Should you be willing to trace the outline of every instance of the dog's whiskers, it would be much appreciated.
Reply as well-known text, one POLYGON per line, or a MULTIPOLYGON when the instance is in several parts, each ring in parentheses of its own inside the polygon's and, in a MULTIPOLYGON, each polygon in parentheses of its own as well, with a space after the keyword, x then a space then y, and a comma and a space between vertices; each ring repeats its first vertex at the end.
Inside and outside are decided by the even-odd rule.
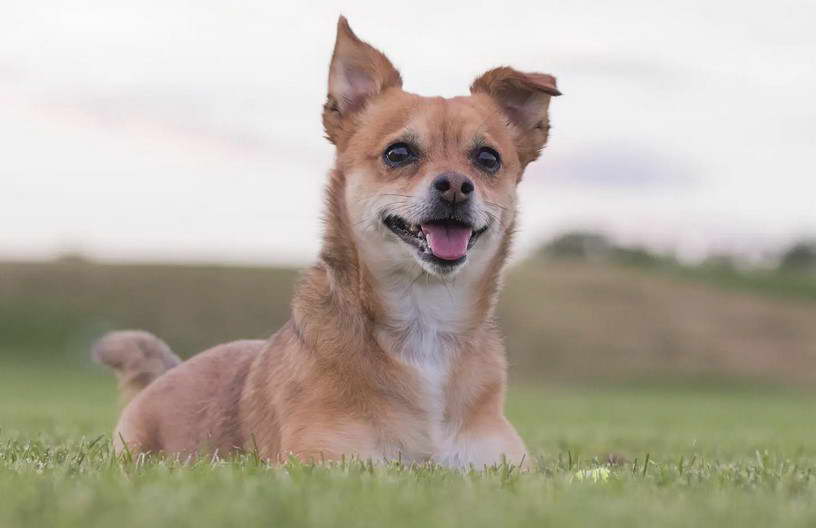
POLYGON ((499 216, 492 213, 486 210, 486 214, 492 223, 493 222, 498 223, 502 228, 503 231, 507 231, 508 227, 502 220, 499 216))
POLYGON ((486 204, 491 206, 499 208, 505 211, 508 210, 508 207, 495 202, 485 201, 486 204))
POLYGON ((407 195, 395 193, 382 193, 381 196, 394 196, 401 197, 405 198, 416 199, 416 196, 411 195, 407 195))

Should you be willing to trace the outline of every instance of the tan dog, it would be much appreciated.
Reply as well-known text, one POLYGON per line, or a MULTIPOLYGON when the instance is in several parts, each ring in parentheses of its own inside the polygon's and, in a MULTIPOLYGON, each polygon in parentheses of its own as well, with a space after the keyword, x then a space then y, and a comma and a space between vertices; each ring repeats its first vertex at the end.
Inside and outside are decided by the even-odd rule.
POLYGON ((499 284, 515 224, 516 189, 526 165, 537 158, 548 137, 548 104, 551 96, 559 95, 553 76, 501 67, 487 72, 472 83, 470 97, 423 97, 402 91, 400 74, 383 54, 357 38, 341 16, 329 76, 328 99, 322 116, 327 135, 338 151, 328 185, 325 235, 319 262, 304 274, 292 303, 292 319, 267 341, 244 341, 220 345, 182 363, 160 340, 145 332, 117 332, 104 337, 95 348, 95 357, 115 370, 125 395, 137 394, 123 412, 113 437, 117 449, 184 455, 257 449, 266 459, 279 460, 292 454, 310 462, 350 457, 428 461, 459 467, 492 465, 504 459, 519 464, 525 459, 525 446, 503 413, 506 372, 505 354, 493 316, 499 284))

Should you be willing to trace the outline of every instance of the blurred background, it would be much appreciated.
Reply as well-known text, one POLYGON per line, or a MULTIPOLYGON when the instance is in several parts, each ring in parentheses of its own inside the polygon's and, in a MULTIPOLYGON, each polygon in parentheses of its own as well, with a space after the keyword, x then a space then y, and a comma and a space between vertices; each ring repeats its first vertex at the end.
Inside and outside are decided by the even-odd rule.
POLYGON ((107 329, 137 327, 158 333, 184 356, 227 339, 270 336, 288 317, 288 305, 297 271, 314 260, 320 241, 323 182, 333 160, 333 148, 323 139, 320 118, 337 15, 344 13, 359 36, 385 51, 403 74, 405 89, 425 95, 458 96, 483 71, 502 64, 555 74, 564 96, 553 101, 551 142, 540 160, 529 167, 522 187, 521 230, 498 314, 507 337, 513 379, 520 383, 720 381, 811 386, 816 379, 816 130, 815 3, 803 1, 755 2, 515 2, 307 3, 197 1, 77 2, 5 0, 0 8, 0 366, 7 379, 26 365, 66 376, 95 371, 86 358, 89 342, 107 329))

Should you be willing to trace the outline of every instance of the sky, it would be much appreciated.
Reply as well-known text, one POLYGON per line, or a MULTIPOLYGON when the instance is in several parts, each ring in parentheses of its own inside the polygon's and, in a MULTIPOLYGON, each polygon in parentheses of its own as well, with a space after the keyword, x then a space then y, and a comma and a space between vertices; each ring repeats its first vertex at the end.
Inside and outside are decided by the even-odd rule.
POLYGON ((0 258, 47 258, 75 252, 105 260, 193 261, 301 265, 313 259, 320 246, 323 183, 333 162, 333 147, 323 138, 320 117, 337 16, 344 13, 359 36, 385 52, 402 72, 405 90, 425 95, 461 96, 476 76, 498 64, 555 74, 563 95, 551 103, 552 135, 542 159, 530 166, 519 189, 521 217, 517 254, 522 256, 552 236, 570 229, 596 229, 622 242, 675 251, 690 259, 725 250, 755 257, 775 251, 797 238, 816 235, 816 3, 809 1, 654 1, 410 2, 349 1, 343 4, 258 1, 223 1, 5 0, 0 7, 0 250, 0 258))

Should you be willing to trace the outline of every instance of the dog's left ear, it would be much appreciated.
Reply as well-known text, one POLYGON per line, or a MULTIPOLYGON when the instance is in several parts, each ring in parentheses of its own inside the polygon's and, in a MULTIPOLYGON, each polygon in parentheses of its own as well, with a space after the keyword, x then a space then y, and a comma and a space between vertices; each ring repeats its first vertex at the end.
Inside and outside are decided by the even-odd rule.
POLYGON ((508 119, 520 132, 516 138, 517 149, 523 166, 536 159, 548 139, 549 125, 548 109, 551 96, 557 96, 562 94, 557 88, 555 76, 541 73, 524 73, 509 67, 499 67, 487 72, 475 80, 471 86, 471 94, 487 94, 497 102, 508 119))
POLYGON ((339 144, 350 130, 349 117, 363 108, 369 99, 392 87, 401 88, 402 80, 398 71, 383 53, 358 38, 351 29, 346 18, 340 15, 337 27, 337 36, 329 73, 327 102, 324 106, 323 121, 327 137, 332 143, 339 144))

